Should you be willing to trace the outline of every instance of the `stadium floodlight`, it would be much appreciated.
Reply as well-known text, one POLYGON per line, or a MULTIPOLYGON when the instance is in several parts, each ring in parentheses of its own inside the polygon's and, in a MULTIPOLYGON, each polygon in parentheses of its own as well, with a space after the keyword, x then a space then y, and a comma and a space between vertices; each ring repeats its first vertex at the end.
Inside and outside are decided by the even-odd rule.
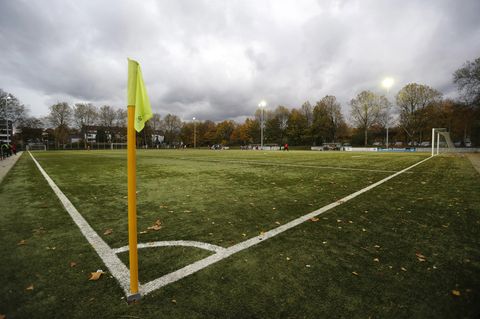
POLYGON ((5 112, 6 130, 6 143, 9 143, 9 131, 8 124, 9 126, 8 115, 8 101, 12 100, 12 97, 7 92, 7 95, 5 97, 5 112))
POLYGON ((196 149, 196 119, 197 118, 193 117, 194 131, 194 149, 196 149))
MULTIPOLYGON (((393 78, 389 77, 386 77, 382 82, 382 86, 386 89, 387 93, 387 102, 388 102, 388 98, 389 91, 392 86, 394 82, 393 78)), ((389 142, 389 103, 388 103, 387 104, 387 109, 386 124, 385 122, 386 128, 386 147, 388 150, 389 142)))
POLYGON ((265 108, 267 104, 265 100, 263 100, 257 105, 260 107, 261 111, 261 119, 260 123, 261 129, 261 148, 263 151, 263 145, 264 135, 263 130, 264 132, 264 108, 265 108))

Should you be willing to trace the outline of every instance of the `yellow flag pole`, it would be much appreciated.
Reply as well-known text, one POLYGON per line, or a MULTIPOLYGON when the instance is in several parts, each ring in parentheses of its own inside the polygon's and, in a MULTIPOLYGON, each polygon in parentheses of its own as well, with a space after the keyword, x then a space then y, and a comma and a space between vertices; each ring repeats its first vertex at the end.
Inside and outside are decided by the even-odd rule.
POLYGON ((134 128, 135 110, 135 105, 128 105, 127 145, 127 163, 128 185, 128 221, 129 243, 130 284, 130 291, 131 295, 126 299, 129 302, 140 300, 140 296, 138 288, 138 262, 137 239, 137 229, 136 206, 136 133, 134 128))

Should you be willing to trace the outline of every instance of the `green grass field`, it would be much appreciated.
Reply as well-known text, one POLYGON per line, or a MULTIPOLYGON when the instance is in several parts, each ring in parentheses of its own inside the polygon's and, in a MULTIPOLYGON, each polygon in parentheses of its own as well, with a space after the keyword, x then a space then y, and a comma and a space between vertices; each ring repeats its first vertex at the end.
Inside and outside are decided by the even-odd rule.
MULTIPOLYGON (((436 157, 324 214, 315 222, 307 222, 147 295, 137 304, 127 305, 122 291, 115 279, 107 274, 98 281, 88 281, 90 272, 106 267, 82 235, 28 155, 24 154, 0 185, 0 247, 3 255, 0 267, 0 313, 10 318, 81 318, 90 317, 113 318, 320 318, 324 317, 395 318, 427 318, 478 317, 480 312, 480 176, 465 157, 443 156, 436 157)), ((139 243, 172 240, 192 240, 228 247, 272 229, 361 189, 425 158, 429 154, 349 153, 294 151, 290 152, 149 150, 138 152, 138 217, 139 243), (161 230, 144 232, 159 219, 162 225, 161 230)), ((114 249, 127 245, 126 153, 122 151, 33 152, 37 160, 98 234, 114 249)), ((144 283, 208 256, 211 252, 191 247, 165 247, 139 250, 140 281, 144 283)), ((128 253, 120 253, 120 257, 128 266, 128 253)))

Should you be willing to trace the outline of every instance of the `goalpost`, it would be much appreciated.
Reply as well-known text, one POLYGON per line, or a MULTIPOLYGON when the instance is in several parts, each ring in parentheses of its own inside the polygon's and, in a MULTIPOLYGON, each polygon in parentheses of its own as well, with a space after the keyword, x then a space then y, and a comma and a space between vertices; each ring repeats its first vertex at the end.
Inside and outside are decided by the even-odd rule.
POLYGON ((118 149, 127 149, 127 143, 111 143, 111 150, 118 149))
POLYGON ((46 151, 46 145, 41 143, 31 143, 27 145, 26 148, 27 151, 46 151))
POLYGON ((446 147, 442 148, 443 151, 448 152, 452 152, 455 148, 455 146, 450 137, 450 135, 446 128, 432 128, 432 141, 431 145, 432 149, 432 156, 437 155, 439 154, 440 150, 440 137, 443 137, 446 147))

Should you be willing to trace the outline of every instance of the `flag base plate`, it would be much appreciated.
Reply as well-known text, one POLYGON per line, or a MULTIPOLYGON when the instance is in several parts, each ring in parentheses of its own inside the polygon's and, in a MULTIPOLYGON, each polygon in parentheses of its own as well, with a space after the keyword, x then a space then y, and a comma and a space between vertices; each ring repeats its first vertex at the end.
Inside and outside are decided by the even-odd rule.
POLYGON ((127 296, 127 303, 132 303, 140 301, 141 297, 141 294, 139 293, 135 293, 137 294, 134 294, 127 296))

